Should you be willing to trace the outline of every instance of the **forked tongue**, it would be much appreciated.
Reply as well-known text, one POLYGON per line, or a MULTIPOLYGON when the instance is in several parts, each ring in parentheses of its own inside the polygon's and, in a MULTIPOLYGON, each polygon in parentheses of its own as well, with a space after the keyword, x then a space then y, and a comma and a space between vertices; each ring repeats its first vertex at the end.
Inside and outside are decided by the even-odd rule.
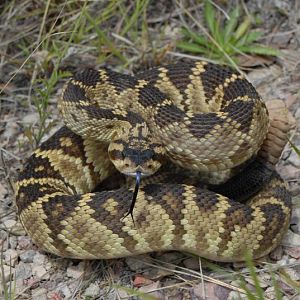
POLYGON ((124 218, 128 216, 130 214, 132 218, 132 219, 134 223, 133 215, 133 211, 137 197, 138 192, 140 184, 141 178, 141 173, 140 171, 136 171, 136 180, 135 187, 131 204, 128 212, 124 217, 124 218))

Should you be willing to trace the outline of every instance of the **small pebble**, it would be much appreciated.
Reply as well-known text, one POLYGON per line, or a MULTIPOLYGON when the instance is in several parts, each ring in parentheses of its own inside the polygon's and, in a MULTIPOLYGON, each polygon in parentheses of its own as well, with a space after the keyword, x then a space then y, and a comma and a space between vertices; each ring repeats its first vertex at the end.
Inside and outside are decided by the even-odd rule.
POLYGON ((98 284, 94 283, 91 283, 88 287, 84 292, 84 296, 89 297, 96 297, 98 296, 100 292, 100 288, 98 284))
POLYGON ((267 299, 276 299, 276 295, 274 286, 271 286, 267 288, 264 293, 264 297, 267 299))
POLYGON ((288 230, 288 231, 285 235, 282 241, 282 245, 290 247, 296 247, 300 245, 300 234, 293 233, 291 230, 288 230))
POLYGON ((18 238, 18 246, 20 250, 26 250, 30 248, 31 246, 32 248, 32 243, 31 239, 27 236, 22 236, 18 238))
POLYGON ((246 295, 244 294, 242 294, 236 291, 231 291, 228 296, 227 299, 228 300, 244 300, 248 299, 246 295))
POLYGON ((281 259, 283 255, 283 248, 280 244, 280 246, 276 247, 269 255, 271 259, 277 261, 281 259))
POLYGON ((40 279, 48 279, 50 278, 50 274, 47 271, 44 266, 38 265, 34 265, 33 263, 32 270, 33 275, 40 279))
POLYGON ((300 245, 299 247, 289 248, 288 248, 284 251, 290 256, 296 259, 299 259, 300 257, 300 245))
POLYGON ((33 262, 34 264, 43 265, 46 263, 47 259, 46 255, 42 254, 38 252, 36 252, 33 258, 33 262))
POLYGON ((12 219, 7 219, 9 220, 5 220, 3 223, 4 227, 8 230, 12 230, 15 225, 16 225, 17 221, 12 219))
POLYGON ((25 262, 26 263, 32 263, 35 255, 37 254, 37 251, 35 250, 27 250, 25 251, 20 254, 20 257, 21 261, 25 262))
POLYGON ((30 299, 35 300, 47 300, 47 290, 44 288, 38 288, 34 290, 32 290, 32 298, 30 299))
POLYGON ((18 260, 18 252, 16 250, 12 249, 9 249, 4 252, 4 259, 6 264, 8 265, 15 266, 15 265, 18 260))
POLYGON ((30 278, 32 276, 32 272, 31 265, 29 263, 25 263, 21 261, 20 261, 18 265, 17 264, 15 269, 16 271, 16 280, 21 279, 19 280, 24 280, 30 278))
POLYGON ((286 274, 288 274, 288 275, 291 279, 295 281, 299 281, 300 279, 300 275, 298 271, 297 273, 297 271, 293 269, 288 267, 284 267, 283 269, 286 274))
POLYGON ((63 295, 66 299, 70 299, 72 295, 72 293, 70 289, 67 285, 63 285, 63 286, 58 288, 58 291, 63 294, 63 295))
MULTIPOLYGON (((258 282, 259 280, 259 285, 263 288, 267 287, 268 286, 268 282, 267 282, 263 279, 261 277, 257 276, 258 282)), ((254 287, 255 285, 255 283, 252 277, 245 277, 245 279, 249 284, 250 282, 251 287, 254 287)))

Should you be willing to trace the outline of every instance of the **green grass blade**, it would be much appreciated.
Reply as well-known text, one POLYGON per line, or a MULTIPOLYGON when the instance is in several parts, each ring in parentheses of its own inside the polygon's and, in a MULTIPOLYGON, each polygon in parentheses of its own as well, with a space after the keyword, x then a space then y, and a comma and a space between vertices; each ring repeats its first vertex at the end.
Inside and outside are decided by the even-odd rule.
POLYGON ((281 291, 278 283, 275 277, 274 272, 270 271, 272 281, 273 287, 274 285, 275 299, 278 300, 282 300, 283 296, 282 292, 281 291))
POLYGON ((249 17, 247 15, 244 19, 244 21, 240 24, 236 30, 234 35, 234 39, 237 41, 243 36, 245 35, 247 31, 249 31, 251 25, 251 21, 249 17))
POLYGON ((181 42, 177 42, 176 45, 179 48, 185 51, 191 52, 194 53, 207 53, 207 49, 198 45, 193 43, 181 42))
POLYGON ((289 140, 289 142, 292 148, 299 157, 300 157, 300 149, 293 143, 289 140))
MULTIPOLYGON (((246 47, 247 45, 246 43, 248 34, 246 34, 242 36, 238 41, 234 41, 231 43, 230 44, 231 48, 238 49, 240 49, 240 47, 246 47)), ((239 51, 234 51, 237 52, 239 51)))
MULTIPOLYGON (((148 0, 137 0, 135 3, 135 8, 133 13, 128 19, 124 28, 121 33, 121 36, 124 36, 131 28, 137 24, 139 18, 147 8, 148 4, 148 0)), ((136 29, 137 31, 137 28, 136 29)))
POLYGON ((216 32, 215 28, 216 22, 216 14, 214 6, 213 6, 209 0, 207 0, 206 2, 205 0, 204 12, 205 20, 212 35, 215 36, 216 36, 216 32))
POLYGON ((241 276, 240 279, 240 288, 242 288, 245 292, 248 300, 257 300, 257 299, 246 285, 245 279, 241 276))
POLYGON ((229 19, 226 23, 224 31, 224 41, 228 41, 230 39, 234 32, 238 23, 239 13, 239 7, 236 7, 229 15, 229 19))
POLYGON ((202 46, 206 47, 208 43, 207 39, 206 39, 203 37, 199 35, 194 32, 187 29, 188 28, 184 28, 183 27, 182 32, 184 35, 186 37, 191 39, 195 42, 202 46))
POLYGON ((245 44, 247 44, 248 45, 253 43, 254 42, 255 42, 262 37, 263 33, 264 32, 258 31, 252 31, 247 34, 247 40, 246 38, 245 44))
POLYGON ((262 55, 269 56, 278 56, 280 55, 280 51, 276 49, 271 48, 266 46, 258 45, 253 45, 249 46, 242 46, 238 49, 241 51, 246 53, 262 55))
POLYGON ((256 272, 256 269, 253 263, 252 256, 248 253, 246 253, 245 260, 251 277, 254 283, 255 288, 256 292, 256 299, 262 300, 266 299, 264 297, 264 292, 260 284, 258 276, 256 272))
POLYGON ((106 35, 99 27, 89 13, 88 13, 85 9, 84 14, 89 22, 93 25, 95 31, 99 38, 100 42, 107 46, 113 54, 117 57, 124 63, 128 62, 127 61, 125 57, 118 51, 113 42, 110 41, 106 35))

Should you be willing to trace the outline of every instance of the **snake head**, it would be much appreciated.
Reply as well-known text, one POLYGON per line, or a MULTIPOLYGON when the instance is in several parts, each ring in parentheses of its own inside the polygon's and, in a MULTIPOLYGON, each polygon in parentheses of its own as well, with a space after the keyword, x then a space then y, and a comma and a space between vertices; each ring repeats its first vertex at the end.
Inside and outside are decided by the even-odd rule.
POLYGON ((133 147, 130 144, 126 143, 122 140, 117 140, 110 143, 108 150, 108 154, 110 159, 116 168, 122 173, 128 176, 136 177, 138 171, 142 177, 147 176, 153 175, 162 165, 164 149, 160 146, 156 144, 149 144, 146 149, 143 147, 133 147))

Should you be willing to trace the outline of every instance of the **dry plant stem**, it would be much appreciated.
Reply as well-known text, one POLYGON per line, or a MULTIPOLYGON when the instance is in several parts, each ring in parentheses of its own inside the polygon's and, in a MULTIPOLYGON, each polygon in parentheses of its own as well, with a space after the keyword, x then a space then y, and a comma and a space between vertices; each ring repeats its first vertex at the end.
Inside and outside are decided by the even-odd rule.
MULTIPOLYGON (((5 46, 4 44, 4 48, 5 49, 1 50, 0 56, 1 54, 0 67, 0 73, 2 72, 2 68, 4 64, 5 58, 7 51, 8 44, 6 44, 5 46)), ((12 16, 12 11, 13 5, 11 5, 9 9, 9 11, 4 23, 3 26, 4 29, 8 26, 8 23, 10 19, 12 16)), ((5 33, 6 31, 4 30, 2 31, 0 33, 0 40, 4 40, 5 33)))
MULTIPOLYGON (((41 45, 49 36, 46 36, 35 48, 26 58, 21 65, 14 73, 10 78, 5 84, 0 91, 0 96, 3 92, 15 77, 23 68, 25 65, 37 51, 41 45)), ((65 34, 68 32, 59 32, 61 33, 56 33, 52 34, 52 36, 56 35, 65 34)))
POLYGON ((166 53, 168 54, 167 55, 178 57, 191 59, 192 60, 199 60, 199 61, 201 60, 213 63, 217 63, 216 61, 209 59, 205 57, 200 56, 196 56, 187 54, 185 54, 178 52, 170 51, 166 53))
MULTIPOLYGON (((33 110, 31 100, 31 95, 33 84, 36 79, 38 66, 38 62, 36 60, 34 67, 31 79, 30 86, 28 92, 28 104, 31 110, 32 112, 33 110)), ((37 42, 35 43, 40 44, 42 36, 43 31, 45 26, 46 20, 46 19, 51 1, 52 0, 48 0, 46 4, 42 21, 38 35, 37 42)))
MULTIPOLYGON (((175 267, 179 270, 175 270, 174 265, 170 263, 164 262, 165 265, 169 265, 172 267, 171 269, 175 274, 180 275, 189 276, 194 278, 198 280, 205 280, 209 282, 214 283, 219 285, 239 292, 245 294, 244 290, 226 283, 222 281, 218 280, 206 275, 202 275, 195 271, 178 266, 175 267)), ((153 267, 163 270, 170 271, 170 269, 161 265, 159 265, 154 264, 144 261, 143 260, 143 264, 153 267)), ((158 262, 161 264, 161 262, 156 260, 153 260, 158 262)), ((135 260, 139 261, 138 259, 135 260)))
POLYGON ((205 300, 206 298, 206 292, 204 284, 204 279, 203 275, 202 264, 201 257, 198 258, 199 262, 199 269, 201 278, 202 290, 202 295, 205 300))

